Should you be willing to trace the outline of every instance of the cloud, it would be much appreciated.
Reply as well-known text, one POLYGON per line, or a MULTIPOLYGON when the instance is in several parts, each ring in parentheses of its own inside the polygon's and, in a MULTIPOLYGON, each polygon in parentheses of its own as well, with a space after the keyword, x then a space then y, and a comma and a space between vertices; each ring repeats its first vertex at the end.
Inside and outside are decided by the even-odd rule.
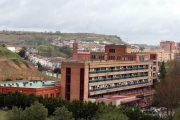
POLYGON ((88 0, 29 0, 0 0, 0 12, 1 18, 0 25, 0 29, 17 30, 50 31, 54 31, 59 30, 62 32, 76 32, 107 34, 117 35, 121 37, 125 42, 128 37, 128 43, 142 43, 158 45, 160 41, 168 39, 172 41, 178 42, 179 36, 178 37, 179 31, 180 9, 179 7, 180 1, 176 0, 168 1, 170 0, 151 0, 149 1, 139 0, 88 0))

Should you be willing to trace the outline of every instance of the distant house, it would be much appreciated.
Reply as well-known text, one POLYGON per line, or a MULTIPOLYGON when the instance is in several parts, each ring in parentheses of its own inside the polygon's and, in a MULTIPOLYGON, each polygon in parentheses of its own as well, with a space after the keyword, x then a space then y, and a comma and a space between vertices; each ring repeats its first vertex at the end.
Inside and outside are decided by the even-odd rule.
POLYGON ((17 51, 16 50, 15 47, 10 45, 6 45, 6 48, 12 51, 13 52, 17 51))
POLYGON ((16 54, 17 53, 22 49, 20 47, 16 47, 15 50, 16 54))

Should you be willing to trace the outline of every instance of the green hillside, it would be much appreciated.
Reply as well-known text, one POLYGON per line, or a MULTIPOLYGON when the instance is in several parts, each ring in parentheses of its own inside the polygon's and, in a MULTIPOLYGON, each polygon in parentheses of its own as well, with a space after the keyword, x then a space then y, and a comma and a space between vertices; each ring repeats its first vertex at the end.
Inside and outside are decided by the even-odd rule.
POLYGON ((72 40, 74 39, 86 41, 96 41, 94 40, 101 41, 110 41, 114 43, 115 44, 125 44, 125 42, 119 37, 115 35, 106 35, 90 33, 63 33, 57 32, 59 33, 43 32, 37 32, 19 31, 0 31, 0 43, 3 44, 7 44, 17 46, 25 46, 30 47, 28 46, 34 47, 40 45, 48 45, 51 41, 56 39, 57 40, 72 40))

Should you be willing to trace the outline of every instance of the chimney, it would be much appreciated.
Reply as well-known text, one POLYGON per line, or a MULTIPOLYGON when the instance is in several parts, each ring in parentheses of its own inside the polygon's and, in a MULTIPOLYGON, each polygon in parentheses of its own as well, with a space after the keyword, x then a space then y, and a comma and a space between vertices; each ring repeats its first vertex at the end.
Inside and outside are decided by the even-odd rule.
POLYGON ((26 86, 25 82, 24 84, 24 88, 26 86))
POLYGON ((44 84, 44 83, 45 82, 41 83, 44 84))
POLYGON ((32 83, 30 83, 30 86, 32 86, 32 83))
POLYGON ((6 86, 6 84, 3 85, 6 86))
POLYGON ((19 86, 19 84, 15 84, 17 85, 18 88, 19 86))

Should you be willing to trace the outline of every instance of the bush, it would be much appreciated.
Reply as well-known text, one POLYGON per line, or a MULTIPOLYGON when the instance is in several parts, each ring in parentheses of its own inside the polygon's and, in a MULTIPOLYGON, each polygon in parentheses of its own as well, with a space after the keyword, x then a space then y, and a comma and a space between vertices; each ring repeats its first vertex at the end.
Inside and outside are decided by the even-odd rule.
POLYGON ((54 73, 58 73, 61 74, 61 68, 55 68, 54 71, 54 73))

